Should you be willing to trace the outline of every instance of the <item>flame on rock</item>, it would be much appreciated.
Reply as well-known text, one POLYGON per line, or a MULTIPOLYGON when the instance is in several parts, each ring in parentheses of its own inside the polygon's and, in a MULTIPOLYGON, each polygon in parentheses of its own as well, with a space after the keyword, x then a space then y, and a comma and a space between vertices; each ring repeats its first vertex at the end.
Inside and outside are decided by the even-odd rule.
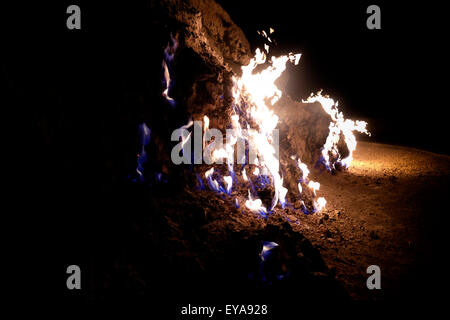
POLYGON ((214 168, 211 168, 205 172, 205 177, 207 180, 212 190, 219 191, 219 184, 216 180, 212 178, 212 174, 214 173, 214 168))
POLYGON ((252 198, 250 190, 248 190, 248 200, 246 200, 245 204, 248 209, 253 212, 258 213, 259 213, 264 216, 267 214, 267 210, 263 205, 262 207, 262 203, 261 199, 254 199, 252 198))
POLYGON ((324 164, 326 168, 330 171, 336 168, 336 164, 338 164, 345 168, 349 167, 353 159, 353 152, 356 148, 357 143, 353 132, 356 131, 370 135, 366 128, 367 123, 364 121, 344 119, 343 113, 338 111, 338 102, 327 96, 323 96, 320 90, 316 95, 312 95, 306 100, 302 102, 309 103, 319 102, 324 110, 329 114, 332 120, 329 127, 329 134, 323 147, 320 161, 324 164), (349 151, 349 155, 342 159, 337 147, 342 132, 346 145, 349 151))
POLYGON ((270 255, 272 249, 279 246, 276 242, 266 241, 265 242, 264 240, 263 245, 260 255, 262 261, 264 261, 268 259, 270 255))
MULTIPOLYGON (((217 180, 213 178, 214 168, 209 169, 204 175, 212 190, 223 192, 230 195, 233 184, 231 179, 235 175, 233 165, 234 147, 238 139, 244 139, 251 150, 255 150, 255 154, 249 155, 253 167, 251 172, 256 178, 256 183, 263 187, 270 185, 274 188, 272 202, 269 209, 263 205, 262 200, 256 197, 255 186, 247 175, 245 165, 240 172, 244 182, 248 183, 253 191, 254 197, 249 189, 245 205, 250 211, 258 213, 265 217, 279 203, 283 209, 286 202, 285 198, 288 191, 283 185, 283 179, 280 172, 277 146, 273 144, 277 132, 278 117, 271 108, 282 97, 282 92, 276 87, 275 82, 285 70, 287 61, 298 64, 301 55, 292 53, 278 57, 273 56, 266 67, 259 72, 254 72, 257 66, 266 64, 266 54, 258 48, 247 66, 242 66, 242 76, 233 76, 233 114, 231 115, 232 133, 231 137, 223 147, 214 149, 212 155, 215 160, 226 158, 230 175, 223 178, 226 188, 222 188, 217 180)), ((209 119, 205 114, 204 119, 204 130, 209 127, 209 119)), ((325 203, 320 197, 317 201, 317 208, 322 208, 325 203)), ((320 184, 312 182, 308 187, 318 190, 320 184)), ((308 176, 309 171, 303 170, 304 178, 308 176)), ((271 41, 264 31, 264 36, 271 41)))
POLYGON ((224 180, 226 184, 226 188, 227 194, 230 194, 231 193, 232 181, 232 177, 230 176, 226 176, 225 175, 224 180))
POLYGON ((310 172, 306 164, 302 163, 300 159, 296 159, 296 156, 291 156, 291 160, 296 160, 298 168, 301 170, 301 177, 299 178, 298 187, 299 193, 301 194, 303 193, 303 189, 302 185, 306 185, 307 188, 312 192, 313 196, 313 208, 312 212, 307 209, 303 201, 301 201, 302 207, 302 211, 307 214, 321 211, 325 207, 326 203, 325 198, 321 197, 315 199, 317 196, 316 191, 320 190, 320 183, 307 179, 310 172))
POLYGON ((175 53, 178 47, 178 42, 176 38, 170 33, 170 40, 166 47, 164 51, 164 58, 162 62, 163 71, 164 75, 163 85, 164 89, 161 96, 165 97, 171 106, 175 106, 175 100, 169 96, 169 91, 171 84, 172 80, 170 74, 169 67, 174 59, 175 53))
MULTIPOLYGON (((288 190, 283 185, 283 180, 280 174, 278 151, 274 148, 273 143, 275 130, 278 123, 278 117, 270 108, 278 101, 282 94, 275 84, 275 80, 279 78, 285 69, 287 61, 297 62, 301 55, 288 55, 277 57, 272 57, 270 65, 260 72, 255 73, 254 71, 257 66, 266 63, 266 54, 257 48, 255 57, 251 59, 248 65, 242 67, 242 77, 233 77, 234 84, 233 89, 234 104, 233 127, 237 136, 244 138, 256 151, 256 158, 254 162, 257 166, 253 170, 253 175, 260 176, 263 172, 270 175, 275 190, 270 211, 279 203, 283 208, 285 204, 285 197, 288 190), (242 135, 241 122, 247 129, 247 135, 242 135)), ((249 203, 253 204, 257 201, 249 198, 249 203)))
MULTIPOLYGON (((277 124, 279 119, 272 109, 273 105, 281 98, 282 92, 274 83, 285 70, 287 61, 297 65, 302 54, 290 54, 277 57, 273 56, 267 61, 269 46, 264 44, 265 52, 257 48, 254 56, 246 66, 242 66, 242 76, 233 76, 233 85, 232 92, 233 100, 231 120, 231 129, 227 129, 227 140, 225 144, 216 144, 215 140, 208 143, 203 138, 203 147, 205 151, 212 151, 212 160, 226 159, 228 175, 222 176, 220 170, 216 170, 212 166, 204 175, 210 189, 228 195, 232 195, 232 189, 239 185, 249 186, 248 193, 248 198, 245 202, 245 207, 251 211, 267 217, 278 204, 284 209, 288 190, 283 185, 283 179, 280 169, 280 162, 278 158, 278 145, 273 144, 278 138, 277 124), (234 149, 237 142, 244 140, 246 147, 245 159, 238 159, 241 184, 234 171, 234 149), (263 206, 263 200, 258 198, 258 190, 269 187, 274 191, 270 207, 263 206), (255 72, 256 67, 267 64, 262 68, 257 68, 261 71, 255 72), (247 170, 252 173, 248 175, 247 170)), ((352 160, 352 154, 356 147, 356 141, 353 131, 369 134, 366 128, 367 123, 363 121, 356 121, 345 119, 342 113, 337 110, 338 103, 320 92, 316 95, 311 95, 304 103, 319 102, 332 119, 329 126, 329 133, 321 152, 321 162, 331 171, 338 165, 348 168, 352 160), (341 133, 349 151, 349 155, 344 158, 340 155, 337 147, 341 133)), ((306 189, 312 196, 312 211, 301 200, 301 206, 304 213, 308 214, 322 210, 326 204, 325 197, 316 197, 320 187, 320 183, 308 179, 310 171, 307 166, 294 156, 292 157, 301 173, 298 184, 298 190, 301 196, 306 189)), ((172 100, 168 95, 170 80, 170 73, 165 61, 170 61, 174 57, 169 55, 163 62, 167 87, 163 93, 167 100, 172 100)), ((209 128, 209 119, 205 114, 203 120, 205 133, 209 128)), ((177 45, 174 39, 174 46, 165 49, 173 53, 177 45)), ((264 30, 261 35, 272 42, 264 30)), ((235 197, 235 205, 239 208, 239 199, 235 197)), ((198 177, 202 188, 204 183, 198 177)), ((270 29, 270 35, 275 31, 270 29)))
POLYGON ((138 126, 140 141, 140 151, 137 156, 137 166, 136 171, 138 175, 140 180, 143 181, 144 179, 143 173, 144 169, 144 163, 146 162, 147 158, 147 154, 145 149, 149 142, 150 142, 151 132, 147 125, 143 122, 138 126))

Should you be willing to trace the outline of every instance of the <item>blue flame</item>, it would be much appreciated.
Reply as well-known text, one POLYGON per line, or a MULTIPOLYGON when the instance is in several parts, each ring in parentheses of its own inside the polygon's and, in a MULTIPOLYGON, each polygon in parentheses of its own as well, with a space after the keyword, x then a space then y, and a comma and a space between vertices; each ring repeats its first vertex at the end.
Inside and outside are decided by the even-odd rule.
POLYGON ((140 180, 140 181, 144 181, 143 170, 144 172, 144 165, 147 160, 147 156, 145 148, 148 144, 150 141, 151 135, 151 131, 144 122, 138 126, 140 142, 140 152, 138 153, 137 160, 137 166, 136 171, 140 180))
MULTIPOLYGON (((267 262, 276 258, 273 254, 275 248, 280 246, 276 242, 266 241, 262 241, 263 246, 261 251, 259 255, 261 260, 259 266, 259 276, 261 281, 270 285, 275 281, 281 281, 289 276, 289 272, 284 273, 279 269, 273 269, 271 270, 266 268, 266 264, 267 262)), ((253 277, 252 273, 249 277, 253 277)))
POLYGON ((199 173, 196 174, 196 175, 200 191, 201 190, 205 190, 205 188, 202 180, 199 173))
POLYGON ((312 210, 308 210, 306 206, 302 203, 301 208, 302 212, 307 215, 313 214, 318 211, 317 210, 317 209, 313 207, 313 209, 312 210))
POLYGON ((172 70, 172 63, 174 59, 176 51, 178 47, 178 42, 176 38, 170 32, 170 40, 166 47, 164 51, 164 56, 162 65, 163 67, 163 71, 164 77, 163 75, 162 83, 164 90, 163 95, 166 99, 172 108, 176 105, 176 101, 168 95, 171 89, 175 83, 174 74, 172 70))
POLYGON ((272 253, 272 249, 279 246, 276 242, 264 241, 262 242, 263 246, 262 251, 261 250, 260 256, 262 261, 267 261, 270 257, 272 253))

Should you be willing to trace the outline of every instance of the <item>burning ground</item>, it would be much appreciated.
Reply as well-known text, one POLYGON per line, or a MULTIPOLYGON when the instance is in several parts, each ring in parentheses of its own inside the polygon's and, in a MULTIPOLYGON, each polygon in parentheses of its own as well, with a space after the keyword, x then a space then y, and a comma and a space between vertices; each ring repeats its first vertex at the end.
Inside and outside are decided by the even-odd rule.
MULTIPOLYGON (((215 1, 187 1, 149 1, 140 11, 145 24, 136 42, 145 42, 144 51, 132 50, 122 64, 99 55, 80 91, 99 92, 68 106, 77 110, 72 114, 61 110, 70 99, 63 94, 54 111, 39 117, 39 127, 50 162, 42 161, 43 166, 67 174, 63 177, 55 173, 54 186, 67 185, 67 189, 59 190, 62 207, 75 202, 86 217, 73 229, 86 231, 78 258, 87 274, 86 297, 90 300, 146 300, 149 295, 175 302, 197 299, 203 303, 229 297, 292 305, 302 298, 316 300, 389 300, 407 293, 412 295, 410 279, 429 270, 427 265, 434 245, 427 236, 440 213, 439 204, 449 182, 449 158, 416 150, 355 140, 366 138, 366 122, 347 119, 332 99, 322 92, 295 102, 283 89, 289 81, 287 69, 301 62, 300 53, 281 52, 272 56, 272 29, 260 32, 266 44, 254 52, 243 33, 215 1), (193 121, 203 121, 204 128, 232 129, 234 139, 217 153, 227 159, 233 157, 237 138, 257 147, 257 164, 179 165, 170 160, 171 150, 176 143, 186 144, 192 136, 193 121), (374 263, 382 269, 382 291, 368 291, 366 268, 374 263), (280 135, 280 162, 274 162, 271 145, 276 128, 280 135), (172 131, 181 128, 187 130, 179 139, 171 139, 172 131), (78 195, 85 191, 95 205, 83 206, 89 202, 78 195), (93 126, 84 132, 78 128, 87 121, 93 126), (84 115, 79 109, 83 102, 91 108, 84 115), (99 164, 100 170, 92 170, 94 162, 99 164)), ((78 246, 79 235, 73 239, 74 247, 78 246)), ((67 261, 74 259, 68 249, 67 261)))

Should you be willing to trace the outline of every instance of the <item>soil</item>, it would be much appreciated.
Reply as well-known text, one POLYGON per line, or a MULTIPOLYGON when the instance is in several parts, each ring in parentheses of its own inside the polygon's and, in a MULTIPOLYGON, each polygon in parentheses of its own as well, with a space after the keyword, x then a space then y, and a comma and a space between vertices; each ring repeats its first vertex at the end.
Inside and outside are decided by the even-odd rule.
POLYGON ((439 249, 432 241, 433 233, 438 232, 433 225, 438 221, 442 221, 442 209, 439 205, 448 192, 450 167, 450 157, 420 150, 392 145, 364 142, 359 142, 350 169, 333 176, 321 175, 318 179, 321 184, 320 194, 327 198, 327 209, 322 213, 300 217, 301 223, 293 228, 305 235, 318 248, 328 266, 336 269, 336 277, 346 288, 354 299, 387 299, 395 297, 407 290, 405 284, 427 276, 422 274, 425 270, 416 270, 423 264, 430 266, 432 251, 439 249), (382 290, 368 291, 365 285, 367 267, 373 264, 380 266, 382 274, 382 290))

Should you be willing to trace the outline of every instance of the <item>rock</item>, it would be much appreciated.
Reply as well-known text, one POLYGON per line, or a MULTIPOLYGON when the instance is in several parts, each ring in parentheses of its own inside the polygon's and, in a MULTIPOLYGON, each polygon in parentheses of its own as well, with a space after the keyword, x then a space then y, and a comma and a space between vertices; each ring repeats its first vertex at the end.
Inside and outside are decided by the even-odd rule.
POLYGON ((184 46, 190 48, 206 62, 213 65, 222 67, 229 71, 234 68, 234 72, 239 72, 239 66, 248 64, 250 55, 250 47, 249 43, 241 29, 234 24, 227 12, 218 4, 212 0, 154 0, 150 2, 151 10, 157 13, 156 20, 163 21, 167 20, 177 27, 176 31, 181 33, 184 46))
POLYGON ((332 236, 333 236, 331 232, 327 229, 324 233, 325 238, 332 238, 332 236))
MULTIPOLYGON (((152 155, 146 165, 155 171, 167 174, 170 181, 178 180, 180 185, 186 184, 190 178, 183 167, 174 165, 170 158, 171 150, 174 144, 171 140, 171 135, 174 130, 188 123, 190 116, 194 120, 202 120, 205 114, 211 119, 210 127, 224 129, 230 124, 232 75, 240 72, 240 67, 248 63, 251 55, 249 43, 241 29, 235 25, 228 14, 214 0, 150 0, 147 4, 138 6, 143 19, 149 27, 148 38, 142 38, 151 54, 147 65, 142 64, 142 69, 146 71, 146 83, 142 90, 134 88, 130 98, 123 103, 123 115, 118 115, 125 119, 132 114, 133 118, 144 120, 151 130, 151 139, 146 152, 152 155), (168 68, 170 79, 168 94, 176 103, 171 103, 162 95, 166 85, 163 79, 163 59, 168 68), (170 42, 172 58, 168 59, 164 52, 170 42)), ((138 146, 129 145, 129 158, 134 159, 138 146)), ((129 172, 131 168, 123 169, 129 172)), ((149 175, 152 170, 147 170, 149 175)))
POLYGON ((329 126, 331 119, 329 115, 325 112, 319 103, 313 103, 307 104, 295 101, 285 94, 274 106, 274 110, 280 118, 279 131, 280 129, 280 143, 284 148, 280 152, 285 152, 288 160, 291 155, 296 155, 303 162, 309 165, 314 165, 320 156, 320 151, 325 142, 329 132, 329 126))

